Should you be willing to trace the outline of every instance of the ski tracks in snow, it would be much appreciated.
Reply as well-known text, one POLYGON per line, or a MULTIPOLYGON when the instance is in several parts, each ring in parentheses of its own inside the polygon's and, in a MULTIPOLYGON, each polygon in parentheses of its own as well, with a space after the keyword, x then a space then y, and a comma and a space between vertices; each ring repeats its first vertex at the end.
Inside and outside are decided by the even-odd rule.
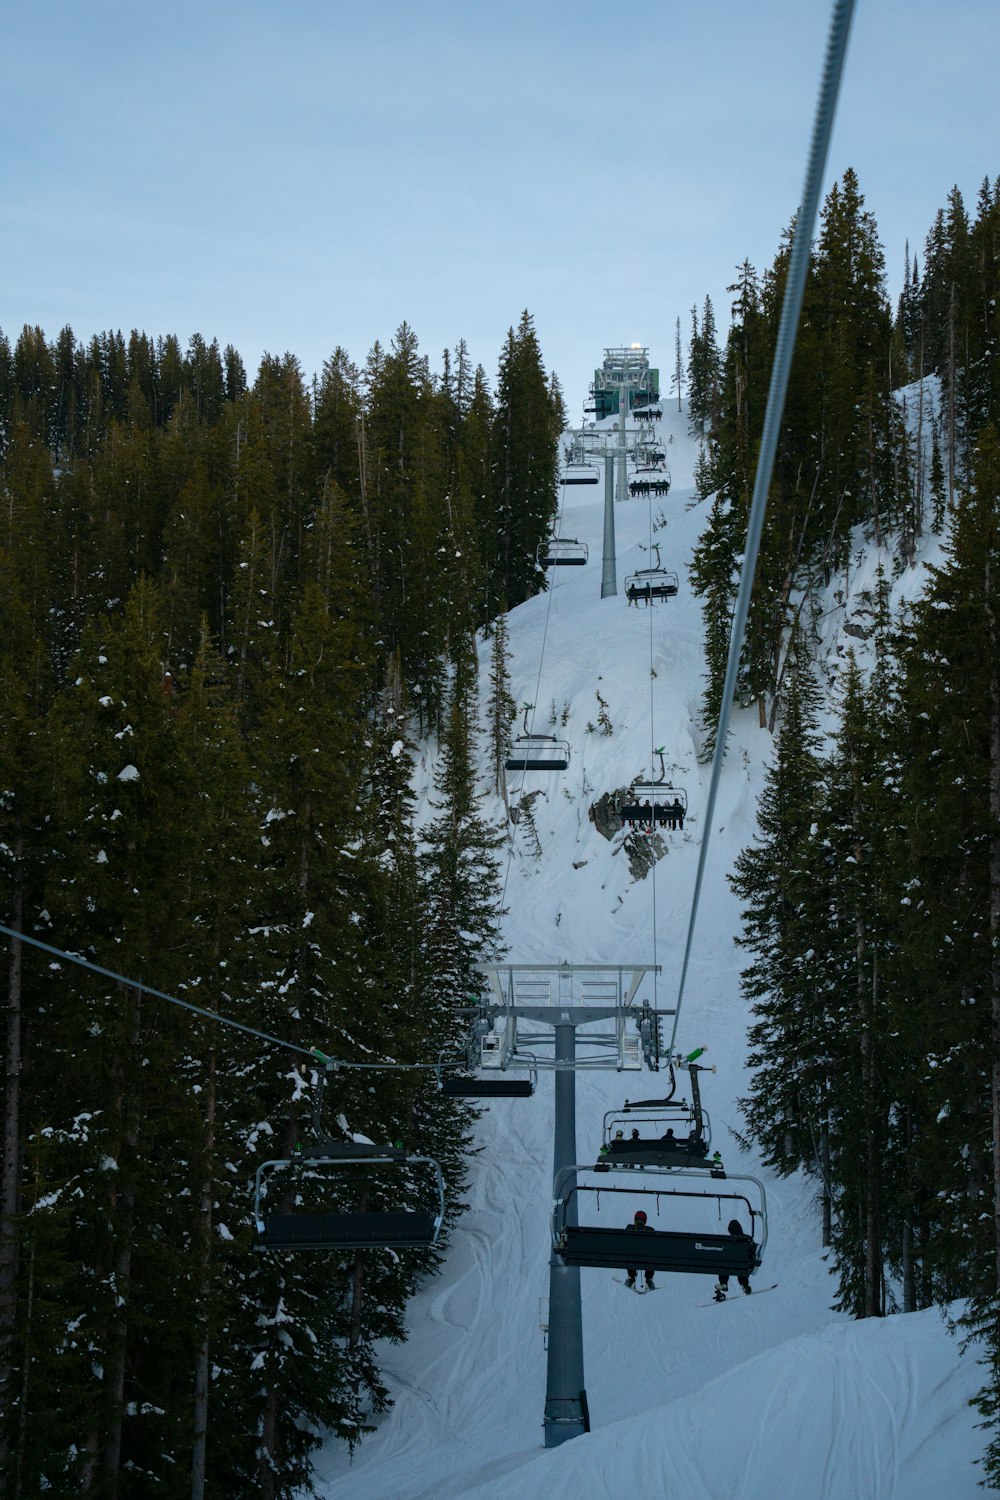
POLYGON ((461 1258, 459 1275, 452 1273, 429 1304, 429 1316, 446 1334, 438 1359, 423 1372, 427 1383, 442 1390, 442 1409, 447 1420, 460 1424, 488 1422, 490 1407, 496 1404, 497 1380, 516 1384, 535 1371, 540 1336, 533 1306, 523 1307, 523 1289, 536 1280, 525 1269, 544 1249, 544 1227, 538 1223, 538 1168, 521 1138, 517 1110, 531 1110, 535 1097, 503 1106, 507 1118, 475 1165, 476 1183, 469 1212, 455 1229, 454 1242, 461 1258))
MULTIPOLYGON (((868 1371, 865 1364, 866 1350, 844 1339, 829 1357, 831 1380, 830 1447, 819 1493, 821 1500, 836 1500, 848 1493, 866 1496, 866 1500, 894 1500, 896 1493, 898 1436, 894 1403, 887 1398, 884 1390, 868 1371)), ((910 1381, 905 1360, 900 1367, 910 1381)))

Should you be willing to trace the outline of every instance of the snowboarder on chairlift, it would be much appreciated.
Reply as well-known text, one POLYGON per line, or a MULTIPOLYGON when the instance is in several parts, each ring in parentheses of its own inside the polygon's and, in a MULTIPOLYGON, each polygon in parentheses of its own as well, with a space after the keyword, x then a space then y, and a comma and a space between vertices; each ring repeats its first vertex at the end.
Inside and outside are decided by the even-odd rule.
MULTIPOLYGON (((633 1128, 630 1133, 630 1142, 637 1144, 640 1142, 640 1133, 638 1128, 633 1128)), ((633 1162, 627 1162, 624 1164, 634 1169, 635 1165, 633 1162)), ((640 1170, 645 1170, 645 1167, 640 1167, 640 1170)))
MULTIPOLYGON (((626 1226, 627 1230, 650 1233, 655 1233, 647 1223, 647 1216, 644 1210, 640 1209, 635 1212, 633 1222, 626 1226)), ((646 1266, 644 1270, 645 1286, 647 1290, 655 1289, 653 1268, 646 1266)), ((634 1289, 637 1275, 637 1267, 628 1267, 625 1285, 634 1289)))
MULTIPOLYGON (((720 1302, 726 1300, 729 1281, 729 1273, 720 1273, 713 1299, 720 1302)), ((728 1233, 733 1237, 746 1238, 742 1226, 739 1221, 732 1219, 728 1225, 728 1233)), ((745 1295, 750 1295, 752 1291, 748 1274, 742 1273, 736 1277, 745 1295)))

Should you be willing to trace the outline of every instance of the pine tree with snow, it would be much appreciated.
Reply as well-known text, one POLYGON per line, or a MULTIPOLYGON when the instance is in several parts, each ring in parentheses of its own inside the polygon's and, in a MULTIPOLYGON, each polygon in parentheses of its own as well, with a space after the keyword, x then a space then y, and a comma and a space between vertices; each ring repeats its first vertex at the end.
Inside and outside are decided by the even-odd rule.
POLYGON ((932 570, 932 584, 902 641, 902 699, 908 748, 903 785, 904 804, 914 810, 903 835, 911 873, 899 952, 911 1023, 914 1127, 911 1148, 916 1180, 933 1186, 919 1206, 925 1229, 920 1250, 923 1274, 938 1301, 972 1290, 973 1300, 966 1325, 973 1339, 982 1341, 991 1380, 976 1399, 992 1437, 985 1460, 990 1485, 998 1483, 996 1302, 1000 1285, 1000 1244, 995 1231, 1000 1132, 1000 1100, 996 1064, 1000 1013, 996 929, 1000 897, 1000 681, 997 676, 996 589, 1000 555, 995 496, 1000 492, 1000 446, 994 429, 981 433, 974 455, 973 485, 959 502, 943 568, 932 570))
MULTIPOLYGON (((85 1328, 87 1363, 101 1368, 103 1380, 73 1379, 81 1346, 67 1337, 47 1349, 23 1433, 26 1460, 42 1472, 53 1462, 64 1483, 85 1487, 131 1463, 164 1475, 171 1462, 187 1462, 195 1369, 194 1322, 174 1331, 147 1312, 163 1298, 192 1302, 190 1245, 205 1174, 203 1117, 197 1082, 205 1076, 192 1057, 190 1024, 177 1012, 152 1001, 133 983, 101 981, 68 966, 46 995, 43 1055, 31 1066, 34 1129, 52 1132, 39 1160, 48 1176, 43 1199, 65 1195, 70 1212, 38 1218, 36 1252, 47 1257, 66 1311, 85 1328), (36 1404, 49 1383, 64 1383, 63 1417, 72 1434, 73 1459, 49 1449, 48 1408, 36 1404), (136 1426, 129 1413, 152 1393, 149 1423, 136 1426), (181 1384, 187 1396, 184 1419, 173 1397, 181 1384)), ((154 586, 142 580, 130 593, 121 619, 86 632, 74 684, 59 697, 49 717, 50 882, 46 905, 61 939, 108 968, 166 987, 196 983, 209 962, 209 934, 192 920, 194 891, 200 890, 206 820, 196 817, 197 785, 185 748, 172 678, 165 674, 163 601, 154 586)))
POLYGON ((454 667, 439 770, 435 776, 434 818, 427 829, 422 864, 429 891, 430 911, 430 942, 429 955, 442 995, 456 1005, 465 1004, 478 985, 478 962, 495 955, 499 914, 499 855, 503 835, 488 823, 481 810, 481 793, 476 789, 473 757, 474 737, 477 731, 471 652, 468 646, 458 654, 454 667))
POLYGON ((840 721, 827 767, 824 828, 826 839, 826 951, 819 994, 828 1018, 833 1071, 838 1083, 830 1112, 833 1144, 830 1169, 839 1207, 833 1237, 842 1305, 859 1317, 880 1316, 886 1312, 885 1269, 890 1238, 890 1205, 896 1191, 900 1162, 889 1149, 890 1126, 898 1100, 893 1092, 894 1070, 885 1056, 891 1047, 890 983, 897 890, 889 842, 895 807, 894 756, 890 748, 890 681, 881 670, 865 685, 853 657, 849 655, 843 681, 840 721))
MULTIPOLYGON (((13 1472, 12 1454, 21 1455, 25 1420, 21 1374, 32 1339, 40 1334, 46 1343, 59 1339, 64 1320, 51 1304, 58 1295, 58 1278, 42 1247, 40 1261, 34 1238, 35 1225, 28 1223, 23 1212, 33 1203, 25 1197, 27 1139, 34 1122, 31 1104, 35 1075, 38 1023, 34 957, 17 936, 4 936, 0 949, 5 958, 4 1027, 3 1153, 0 1168, 0 1475, 13 1472), (31 1317, 26 1312, 25 1269, 31 1265, 52 1276, 31 1317)), ((0 728, 0 921, 14 933, 37 931, 37 912, 42 911, 50 808, 43 792, 44 718, 49 679, 43 646, 21 592, 17 563, 24 557, 0 547, 0 699, 4 704, 0 728)), ((64 1429, 59 1436, 72 1441, 64 1429)))
POLYGON ((713 500, 707 524, 694 555, 691 571, 692 591, 703 600, 707 678, 702 704, 701 728, 703 737, 701 760, 710 760, 714 752, 715 736, 721 710, 738 580, 737 541, 730 521, 731 507, 717 493, 713 500))
POLYGON ((817 726, 819 696, 801 640, 793 648, 775 754, 758 807, 758 842, 738 855, 731 883, 743 906, 743 933, 739 944, 753 956, 742 974, 742 991, 753 1007, 754 1020, 749 1033, 752 1084, 742 1106, 751 1135, 759 1142, 765 1160, 785 1174, 800 1168, 819 1177, 816 1149, 829 1124, 829 1045, 825 1035, 825 1020, 818 992, 824 961, 815 917, 823 908, 825 858, 819 829, 822 818, 823 774, 817 726))
POLYGON ((937 423, 932 425, 932 444, 930 473, 929 477, 931 500, 931 528, 935 535, 940 535, 943 531, 947 502, 944 471, 937 423))
POLYGON ((491 763, 493 767, 495 789, 498 795, 505 784, 504 764, 512 742, 512 728, 517 712, 516 702, 510 692, 508 630, 507 615, 504 609, 496 618, 492 631, 489 673, 489 694, 486 707, 491 763))

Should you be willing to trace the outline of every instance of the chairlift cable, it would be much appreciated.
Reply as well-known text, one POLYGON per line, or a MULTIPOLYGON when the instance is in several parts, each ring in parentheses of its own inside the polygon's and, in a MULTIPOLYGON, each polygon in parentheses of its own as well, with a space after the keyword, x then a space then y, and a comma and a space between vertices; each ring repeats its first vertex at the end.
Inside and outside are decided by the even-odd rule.
POLYGON ((748 522, 747 536, 735 608, 711 768, 702 839, 674 1015, 670 1052, 675 1048, 721 772, 756 567, 803 298, 820 195, 855 0, 835 0, 801 203, 794 223, 795 227, 748 522))
MULTIPOLYGON (((534 717, 541 680, 554 585, 554 580, 547 584, 547 598, 542 638, 534 696, 535 701, 530 705, 531 715, 530 726, 525 713, 525 728, 529 738, 533 732, 534 717)), ((503 912, 512 863, 514 848, 514 841, 512 836, 508 841, 508 853, 498 910, 498 914, 503 912)), ((561 478, 559 486, 559 501, 556 523, 560 530, 566 493, 566 485, 565 478, 561 478)), ((517 787, 518 798, 522 793, 527 767, 522 767, 520 781, 517 787)))
POLYGON ((129 977, 0 923, 0 932, 58 958, 77 965, 89 971, 196 1014, 207 1020, 238 1030, 257 1039, 282 1047, 323 1063, 333 1061, 317 1047, 308 1047, 277 1037, 217 1012, 209 1010, 194 1003, 166 993, 144 982, 129 977))
POLYGON ((368 1063, 347 1062, 335 1059, 318 1047, 309 1047, 273 1035, 219 1012, 210 1010, 110 969, 0 923, 0 933, 99 975, 197 1015, 216 1024, 234 1029, 255 1038, 308 1057, 313 1061, 338 1071, 375 1070, 436 1070, 438 1063, 421 1063, 403 1064, 386 1062, 368 1063))

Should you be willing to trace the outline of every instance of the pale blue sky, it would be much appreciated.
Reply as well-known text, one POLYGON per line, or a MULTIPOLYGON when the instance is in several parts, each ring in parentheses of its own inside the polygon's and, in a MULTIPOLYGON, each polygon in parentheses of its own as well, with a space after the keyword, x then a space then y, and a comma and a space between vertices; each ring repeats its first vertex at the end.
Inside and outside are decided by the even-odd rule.
MULTIPOLYGON (((442 348, 463 336, 492 379, 505 331, 526 306, 534 315, 548 369, 558 372, 575 415, 604 345, 644 341, 665 374, 672 367, 674 320, 680 315, 686 344, 691 306, 711 294, 721 327, 729 314, 726 287, 742 259, 769 266, 800 193, 831 8, 826 0, 646 0, 632 4, 451 0, 179 0, 160 8, 130 0, 2 0, 0 326, 13 341, 26 321, 54 336, 68 322, 80 340, 106 328, 215 337, 240 349, 252 378, 262 351, 296 353, 309 377, 339 343, 361 364, 375 338, 386 344, 405 318, 437 370, 442 348)), ((858 0, 828 180, 853 165, 882 235, 895 294, 907 236, 917 250, 953 182, 973 209, 980 180, 1000 174, 999 6, 991 0, 858 0)))

